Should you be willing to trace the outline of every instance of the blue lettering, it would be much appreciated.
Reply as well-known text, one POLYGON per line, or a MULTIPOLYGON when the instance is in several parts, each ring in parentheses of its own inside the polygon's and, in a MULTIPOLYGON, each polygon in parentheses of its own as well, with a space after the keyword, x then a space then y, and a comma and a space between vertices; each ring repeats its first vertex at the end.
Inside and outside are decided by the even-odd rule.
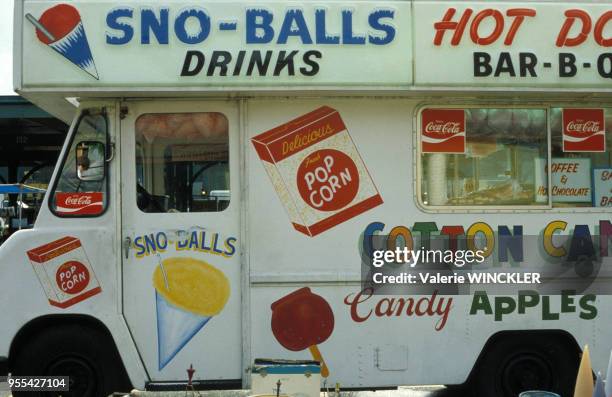
POLYGON ((145 247, 142 243, 142 236, 141 236, 134 238, 134 245, 137 250, 135 254, 138 257, 142 256, 145 252, 145 247))
POLYGON ((206 246, 206 232, 204 231, 202 231, 200 235, 201 239, 201 242, 200 249, 204 251, 210 251, 210 247, 206 246))
POLYGON ((301 10, 289 10, 286 14, 278 36, 278 44, 286 44, 289 36, 299 36, 303 44, 312 44, 312 40, 301 10))
POLYGON ((156 247, 155 240, 153 234, 152 234, 144 236, 147 256, 148 255, 155 252, 156 251, 156 247))
POLYGON ((361 45, 365 44, 365 36, 361 35, 354 35, 353 32, 353 19, 352 21, 353 13, 351 10, 342 10, 342 27, 343 31, 342 35, 343 39, 343 44, 354 44, 361 45))
POLYGON ((192 250, 195 248, 196 250, 198 247, 198 236, 197 231, 193 231, 191 235, 191 238, 189 242, 189 249, 192 250))
POLYGON ((225 253, 217 248, 217 243, 219 239, 218 237, 219 237, 218 233, 214 233, 213 235, 212 250, 216 253, 221 254, 225 253))
POLYGON ((162 251, 166 250, 168 244, 168 240, 166 234, 162 232, 159 232, 156 236, 156 240, 157 248, 162 251))
POLYGON ((500 262, 508 262, 508 250, 511 254, 514 261, 523 262, 523 228, 520 224, 513 226, 513 235, 507 226, 498 226, 498 237, 499 243, 498 258, 500 262))
POLYGON ((316 44, 340 44, 340 37, 336 35, 329 35, 326 31, 326 9, 317 9, 315 12, 316 36, 316 44))
POLYGON ((595 254, 595 249, 593 245, 592 239, 588 225, 576 225, 574 231, 571 242, 569 253, 567 257, 568 261, 576 261, 580 259, 585 259, 585 257, 589 259, 593 259, 595 254))
POLYGON ((273 19, 273 14, 263 9, 247 9, 246 14, 246 40, 247 44, 261 44, 270 43, 274 36, 274 30, 271 26, 273 19))
POLYGON ((177 241, 177 250, 182 250, 187 249, 187 248, 189 241, 190 240, 186 239, 181 241, 182 240, 177 241))
POLYGON ((385 224, 381 222, 371 222, 366 228, 364 232, 363 241, 363 252, 368 258, 372 258, 372 254, 374 249, 373 244, 373 236, 378 232, 384 230, 385 224))
POLYGON ((211 26, 210 19, 204 10, 200 8, 191 8, 182 11, 175 20, 174 26, 175 34, 180 41, 186 44, 197 44, 203 42, 209 35, 211 26), (199 27, 198 31, 187 32, 186 23, 189 18, 194 18, 198 21, 199 27))
POLYGON ((228 256, 233 256, 236 251, 235 245, 234 244, 237 240, 237 239, 233 237, 230 237, 226 239, 225 244, 225 255, 228 256))
POLYGON ((141 12, 141 44, 150 44, 150 31, 152 32, 159 44, 168 44, 168 33, 169 31, 168 22, 169 8, 162 8, 158 19, 153 9, 143 9, 141 12))
POLYGON ((129 8, 118 8, 111 11, 107 14, 106 21, 108 28, 122 32, 122 35, 118 35, 114 32, 106 32, 106 43, 113 45, 122 45, 128 43, 132 38, 134 33, 133 28, 130 24, 120 21, 120 18, 125 18, 132 19, 133 15, 133 9, 129 8))
POLYGON ((386 23, 382 23, 380 20, 384 18, 394 19, 394 10, 378 10, 371 13, 368 18, 369 24, 373 29, 384 32, 385 34, 383 37, 370 35, 368 37, 370 43, 376 45, 384 45, 389 43, 393 41, 396 32, 394 26, 386 23))

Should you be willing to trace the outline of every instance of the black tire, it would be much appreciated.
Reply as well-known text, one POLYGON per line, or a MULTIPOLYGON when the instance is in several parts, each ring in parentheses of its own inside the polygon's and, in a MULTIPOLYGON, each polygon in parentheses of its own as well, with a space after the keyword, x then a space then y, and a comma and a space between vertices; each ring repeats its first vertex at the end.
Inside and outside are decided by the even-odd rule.
POLYGON ((538 390, 551 391, 564 396, 572 396, 579 363, 579 352, 569 338, 557 335, 545 334, 532 334, 530 335, 515 335, 501 336, 488 347, 471 380, 474 387, 473 394, 478 397, 517 397, 521 391, 538 390))
POLYGON ((13 375, 62 375, 70 377, 70 391, 66 392, 40 393, 14 393, 14 396, 43 397, 55 396, 70 397, 105 397, 116 391, 129 392, 131 387, 121 360, 107 334, 95 328, 76 324, 67 324, 48 328, 28 339, 28 343, 17 350, 11 370, 13 375))

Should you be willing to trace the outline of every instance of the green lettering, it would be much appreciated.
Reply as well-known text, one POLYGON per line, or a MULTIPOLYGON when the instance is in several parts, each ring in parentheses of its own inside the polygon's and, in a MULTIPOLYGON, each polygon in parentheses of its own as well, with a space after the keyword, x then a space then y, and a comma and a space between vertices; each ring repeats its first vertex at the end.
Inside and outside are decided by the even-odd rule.
POLYGON ((518 300, 519 300, 518 307, 518 314, 525 314, 527 308, 538 306, 540 299, 539 295, 536 291, 528 290, 526 291, 519 291, 519 295, 518 300))
POLYGON ((580 306, 583 310, 579 316, 582 319, 587 320, 591 320, 597 318, 598 311, 596 307, 589 303, 594 303, 596 299, 596 295, 589 294, 583 296, 580 300, 580 306))
POLYGON ((470 311, 470 315, 475 315, 481 310, 487 315, 493 314, 491 305, 488 297, 485 291, 475 291, 470 311))
POLYGON ((503 319, 503 315, 513 313, 516 309, 516 301, 511 297, 495 297, 495 321, 500 321, 503 319))
POLYGON ((545 320, 559 320, 559 313, 555 313, 551 312, 550 307, 550 296, 546 296, 542 297, 542 319, 545 320))

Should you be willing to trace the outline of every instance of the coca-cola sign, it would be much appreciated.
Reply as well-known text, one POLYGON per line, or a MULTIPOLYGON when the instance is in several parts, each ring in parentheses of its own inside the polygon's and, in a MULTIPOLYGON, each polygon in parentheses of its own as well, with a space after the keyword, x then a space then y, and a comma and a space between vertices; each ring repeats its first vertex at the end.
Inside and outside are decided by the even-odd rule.
POLYGON ((421 144, 423 153, 465 153, 465 142, 466 138, 465 125, 465 112, 461 109, 425 109, 422 113, 422 125, 421 144))
POLYGON ((55 194, 56 202, 56 212, 67 215, 96 215, 103 212, 103 192, 71 193, 58 192, 55 194))
POLYGON ((570 109, 563 109, 563 152, 605 152, 605 128, 604 113, 603 109, 581 109, 574 108, 570 109))

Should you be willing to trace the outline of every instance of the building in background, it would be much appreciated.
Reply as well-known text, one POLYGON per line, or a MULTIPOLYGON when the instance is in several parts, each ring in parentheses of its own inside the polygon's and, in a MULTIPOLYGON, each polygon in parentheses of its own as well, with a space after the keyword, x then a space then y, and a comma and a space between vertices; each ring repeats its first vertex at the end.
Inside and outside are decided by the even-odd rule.
MULTIPOLYGON (((15 184, 25 184, 35 188, 46 189, 50 179, 68 129, 67 125, 19 96, 0 96, 0 185, 15 184)), ((22 227, 31 226, 35 219, 38 209, 38 204, 42 198, 42 193, 30 193, 22 194, 21 199, 18 194, 6 194, 11 189, 0 189, 0 243, 14 231, 22 227)))

